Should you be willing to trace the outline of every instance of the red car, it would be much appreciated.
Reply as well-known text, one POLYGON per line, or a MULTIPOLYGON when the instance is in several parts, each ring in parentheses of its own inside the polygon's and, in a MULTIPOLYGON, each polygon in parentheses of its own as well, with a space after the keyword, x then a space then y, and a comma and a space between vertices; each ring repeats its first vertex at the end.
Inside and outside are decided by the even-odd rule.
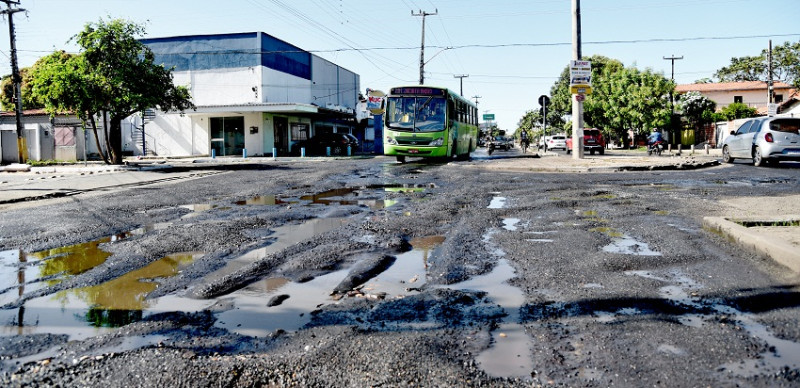
MULTIPOLYGON (((598 150, 600 155, 603 155, 606 145, 606 143, 602 133, 599 129, 593 128, 584 128, 584 150, 589 152, 592 156, 598 150)), ((567 137, 567 154, 571 153, 572 149, 572 136, 567 137)))

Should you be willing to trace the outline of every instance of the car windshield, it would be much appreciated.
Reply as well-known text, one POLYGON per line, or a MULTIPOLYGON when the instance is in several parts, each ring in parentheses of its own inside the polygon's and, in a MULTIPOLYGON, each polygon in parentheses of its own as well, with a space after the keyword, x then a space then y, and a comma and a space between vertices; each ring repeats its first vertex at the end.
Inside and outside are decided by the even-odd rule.
POLYGON ((387 103, 387 112, 386 125, 390 128, 394 129, 418 132, 433 132, 445 130, 445 115, 446 99, 439 97, 389 97, 387 103))

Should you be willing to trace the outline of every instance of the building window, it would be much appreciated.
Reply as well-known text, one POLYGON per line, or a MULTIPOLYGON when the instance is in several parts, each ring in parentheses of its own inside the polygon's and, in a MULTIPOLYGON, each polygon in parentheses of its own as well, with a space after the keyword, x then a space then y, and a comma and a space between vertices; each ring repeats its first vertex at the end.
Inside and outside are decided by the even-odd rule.
POLYGON ((743 103, 743 96, 734 96, 734 103, 743 103))
POLYGON ((308 140, 310 131, 309 124, 305 123, 290 123, 291 131, 291 139, 295 141, 304 140, 308 140))
POLYGON ((775 94, 773 97, 774 103, 782 103, 783 101, 783 95, 781 94, 775 94))

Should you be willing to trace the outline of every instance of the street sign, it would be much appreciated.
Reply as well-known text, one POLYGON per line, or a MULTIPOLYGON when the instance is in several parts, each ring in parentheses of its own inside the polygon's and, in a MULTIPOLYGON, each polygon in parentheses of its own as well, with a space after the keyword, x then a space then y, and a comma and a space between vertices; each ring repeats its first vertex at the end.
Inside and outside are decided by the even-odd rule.
POLYGON ((546 95, 541 95, 538 100, 540 106, 548 106, 550 102, 550 98, 546 95))
POLYGON ((495 119, 495 115, 493 114, 484 114, 483 116, 483 120, 486 121, 494 121, 495 119))
POLYGON ((574 60, 570 62, 570 89, 572 94, 591 94, 591 61, 586 61, 574 60))
POLYGON ((581 102, 583 102, 585 99, 585 94, 576 94, 575 99, 576 97, 576 101, 581 102))
POLYGON ((592 94, 592 89, 591 85, 572 85, 571 84, 570 89, 571 94, 592 94))

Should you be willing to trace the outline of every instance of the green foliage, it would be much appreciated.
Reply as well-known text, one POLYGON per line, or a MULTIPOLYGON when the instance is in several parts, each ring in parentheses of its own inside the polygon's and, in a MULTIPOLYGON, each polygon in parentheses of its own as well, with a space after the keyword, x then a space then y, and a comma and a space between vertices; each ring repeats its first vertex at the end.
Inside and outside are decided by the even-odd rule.
POLYGON ((732 103, 723 108, 718 114, 716 118, 720 121, 728 121, 745 118, 754 117, 757 115, 757 109, 742 103, 732 103))
POLYGON ((695 128, 705 123, 711 122, 716 108, 716 103, 696 91, 691 91, 680 96, 676 107, 689 122, 695 128))
MULTIPOLYGON (((674 90, 674 83, 664 77, 649 70, 641 71, 634 67, 626 68, 620 61, 602 56, 592 56, 584 59, 592 62, 592 94, 587 96, 584 105, 584 116, 586 127, 597 127, 610 137, 623 137, 630 128, 641 133, 648 133, 652 128, 665 127, 669 124, 671 110, 669 96, 674 90)), ((569 66, 563 70, 559 79, 551 89, 552 107, 553 114, 559 117, 571 115, 572 96, 569 90, 569 66)), ((564 123, 558 127, 568 130, 572 124, 564 123)))
MULTIPOLYGON (((0 108, 5 111, 11 111, 16 109, 15 101, 13 80, 11 74, 3 77, 0 83, 0 108)), ((43 108, 43 105, 32 98, 30 91, 30 68, 23 68, 19 70, 21 79, 22 110, 43 108)))
MULTIPOLYGON (((767 81, 769 77, 768 74, 768 49, 763 49, 760 55, 754 56, 735 57, 731 59, 731 64, 718 70, 715 74, 716 78, 723 82, 750 81, 767 81)), ((793 43, 788 41, 773 48, 773 78, 790 84, 797 88, 800 87, 800 42, 793 43)))
POLYGON ((144 28, 134 23, 120 19, 88 23, 74 38, 83 51, 78 55, 56 52, 38 61, 32 73, 32 94, 37 100, 42 102, 48 113, 73 112, 85 121, 103 112, 109 112, 110 124, 108 140, 113 163, 118 164, 122 162, 121 120, 133 114, 154 107, 166 111, 183 111, 194 107, 188 88, 173 86, 172 70, 154 63, 154 53, 135 38, 144 34, 144 28))

